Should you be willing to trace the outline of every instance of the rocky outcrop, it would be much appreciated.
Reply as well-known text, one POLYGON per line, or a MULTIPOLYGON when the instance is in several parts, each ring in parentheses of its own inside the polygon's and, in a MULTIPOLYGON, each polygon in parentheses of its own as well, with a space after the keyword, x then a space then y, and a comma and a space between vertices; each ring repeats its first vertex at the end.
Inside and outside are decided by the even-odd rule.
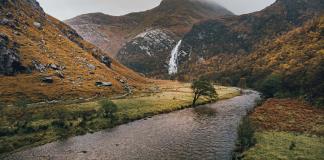
POLYGON ((119 52, 117 56, 117 60, 118 60, 125 65, 137 71, 148 75, 153 74, 160 74, 166 72, 168 67, 167 65, 170 54, 172 49, 176 43, 177 37, 172 33, 168 31, 159 29, 150 29, 145 32, 141 33, 125 45, 119 52))
POLYGON ((26 68, 23 66, 22 65, 20 61, 20 56, 19 49, 18 51, 19 46, 17 43, 13 42, 10 41, 9 37, 3 34, 0 34, 0 75, 14 75, 17 73, 26 71, 26 68))

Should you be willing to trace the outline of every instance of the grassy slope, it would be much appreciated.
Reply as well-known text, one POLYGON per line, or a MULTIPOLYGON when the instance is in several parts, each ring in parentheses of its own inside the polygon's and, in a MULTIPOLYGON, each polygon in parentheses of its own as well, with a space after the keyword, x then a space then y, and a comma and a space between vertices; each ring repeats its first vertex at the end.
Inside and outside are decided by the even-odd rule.
POLYGON ((286 99, 270 99, 252 113, 250 117, 257 127, 256 138, 258 143, 252 148, 244 153, 244 159, 251 160, 295 160, 300 159, 319 160, 323 159, 324 151, 324 109, 317 109, 313 107, 296 100, 286 99), (296 147, 292 147, 294 143, 296 147))
MULTIPOLYGON (((75 35, 72 41, 69 35, 72 29, 63 23, 52 17, 42 14, 42 11, 35 10, 25 1, 17 1, 15 5, 5 6, 1 12, 6 13, 11 13, 17 22, 17 29, 4 25, 0 25, 0 33, 7 35, 11 41, 17 42, 21 47, 19 48, 22 64, 27 67, 33 66, 31 60, 35 60, 45 65, 52 64, 60 65, 66 68, 62 71, 65 77, 61 79, 56 76, 54 70, 48 69, 42 73, 35 70, 30 74, 19 74, 15 76, 4 76, 0 75, 0 102, 14 102, 18 99, 27 99, 31 101, 41 101, 57 99, 66 99, 84 97, 92 97, 99 94, 104 95, 124 94, 123 84, 119 82, 119 79, 126 79, 131 86, 140 90, 148 84, 148 80, 140 76, 136 73, 114 61, 111 68, 109 68, 99 61, 92 55, 94 51, 103 54, 100 50, 75 35), (112 82, 114 87, 106 88, 102 88, 94 86, 96 81, 112 82), (51 76, 55 79, 53 84, 43 84, 40 79, 45 76, 51 76), (42 25, 42 29, 37 28, 32 24, 39 21, 42 25), (94 71, 90 69, 86 64, 91 64, 97 67, 94 71)), ((1 20, 5 14, 0 14, 1 20)))
MULTIPOLYGON (((282 85, 278 86, 279 90, 277 94, 284 96, 305 96, 310 100, 319 103, 323 100, 323 76, 324 49, 323 29, 324 25, 324 16, 322 15, 305 22, 301 27, 296 28, 273 39, 267 39, 254 46, 255 48, 253 52, 249 54, 229 54, 220 52, 214 56, 200 63, 189 63, 189 67, 185 66, 184 70, 188 69, 188 72, 180 73, 184 75, 181 79, 189 80, 193 77, 197 77, 203 74, 208 78, 216 81, 228 83, 232 85, 237 85, 241 77, 246 78, 248 86, 258 89, 262 88, 262 82, 268 77, 272 75, 277 75, 281 77, 280 80, 282 85)), ((193 41, 194 44, 200 41, 193 41)), ((210 45, 215 47, 215 44, 210 45)))
MULTIPOLYGON (((190 89, 190 84, 184 84, 176 82, 161 81, 157 82, 161 88, 154 91, 158 92, 150 92, 124 99, 117 99, 113 100, 118 106, 118 110, 116 114, 118 120, 113 125, 109 120, 102 117, 102 108, 97 101, 77 104, 61 105, 30 106, 23 110, 16 107, 7 107, 2 110, 2 114, 0 116, 0 126, 2 134, 6 133, 8 136, 0 136, 0 152, 6 152, 22 148, 26 148, 54 141, 60 138, 83 134, 96 131, 116 125, 162 113, 165 113, 191 106, 192 96, 190 89), (52 124, 63 121, 62 127, 56 127, 52 124)), ((240 94, 236 88, 218 87, 217 88, 220 99, 230 98, 240 94)), ((202 104, 207 102, 207 99, 203 99, 198 102, 202 104)))

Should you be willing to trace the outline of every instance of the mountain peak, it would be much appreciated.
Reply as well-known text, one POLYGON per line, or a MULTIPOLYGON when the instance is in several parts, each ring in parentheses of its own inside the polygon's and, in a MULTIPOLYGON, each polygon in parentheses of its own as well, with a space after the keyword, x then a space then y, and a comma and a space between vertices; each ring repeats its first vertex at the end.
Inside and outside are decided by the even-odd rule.
POLYGON ((217 14, 218 16, 223 15, 233 15, 233 13, 220 5, 217 3, 211 1, 203 0, 163 0, 159 6, 155 8, 157 9, 155 10, 163 10, 165 9, 171 11, 176 12, 179 10, 185 9, 187 11, 191 11, 193 12, 197 11, 206 13, 209 12, 208 14, 213 14, 211 15, 217 14))

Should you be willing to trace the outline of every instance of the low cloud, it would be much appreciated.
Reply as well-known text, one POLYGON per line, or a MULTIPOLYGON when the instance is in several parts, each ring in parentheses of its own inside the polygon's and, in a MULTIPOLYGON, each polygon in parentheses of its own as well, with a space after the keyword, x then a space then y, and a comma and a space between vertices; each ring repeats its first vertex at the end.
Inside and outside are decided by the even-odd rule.
MULTIPOLYGON (((117 16, 126 14, 131 12, 135 12, 147 10, 157 6, 160 4, 161 0, 54 0, 39 0, 41 5, 47 13, 61 20, 63 20, 71 18, 81 14, 97 12, 102 12, 108 14, 117 16)), ((216 2, 218 3, 236 14, 242 14, 249 13, 260 10, 273 3, 276 0, 205 0, 208 1, 216 2)))

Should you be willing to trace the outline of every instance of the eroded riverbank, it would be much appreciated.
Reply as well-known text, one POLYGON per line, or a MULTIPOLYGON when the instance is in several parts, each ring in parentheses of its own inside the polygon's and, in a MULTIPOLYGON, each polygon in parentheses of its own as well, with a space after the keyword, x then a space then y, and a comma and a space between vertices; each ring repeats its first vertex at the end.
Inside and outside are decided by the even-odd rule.
POLYGON ((4 159, 31 160, 38 159, 53 159, 57 160, 74 159, 120 159, 124 160, 131 159, 204 159, 218 159, 222 160, 231 158, 231 153, 235 147, 236 129, 241 118, 246 115, 247 111, 253 108, 256 102, 260 97, 259 93, 252 91, 245 91, 244 95, 230 99, 217 102, 213 104, 205 105, 192 110, 192 108, 161 115, 155 116, 146 120, 141 120, 92 134, 71 138, 66 140, 52 143, 20 152, 6 156, 4 159))

